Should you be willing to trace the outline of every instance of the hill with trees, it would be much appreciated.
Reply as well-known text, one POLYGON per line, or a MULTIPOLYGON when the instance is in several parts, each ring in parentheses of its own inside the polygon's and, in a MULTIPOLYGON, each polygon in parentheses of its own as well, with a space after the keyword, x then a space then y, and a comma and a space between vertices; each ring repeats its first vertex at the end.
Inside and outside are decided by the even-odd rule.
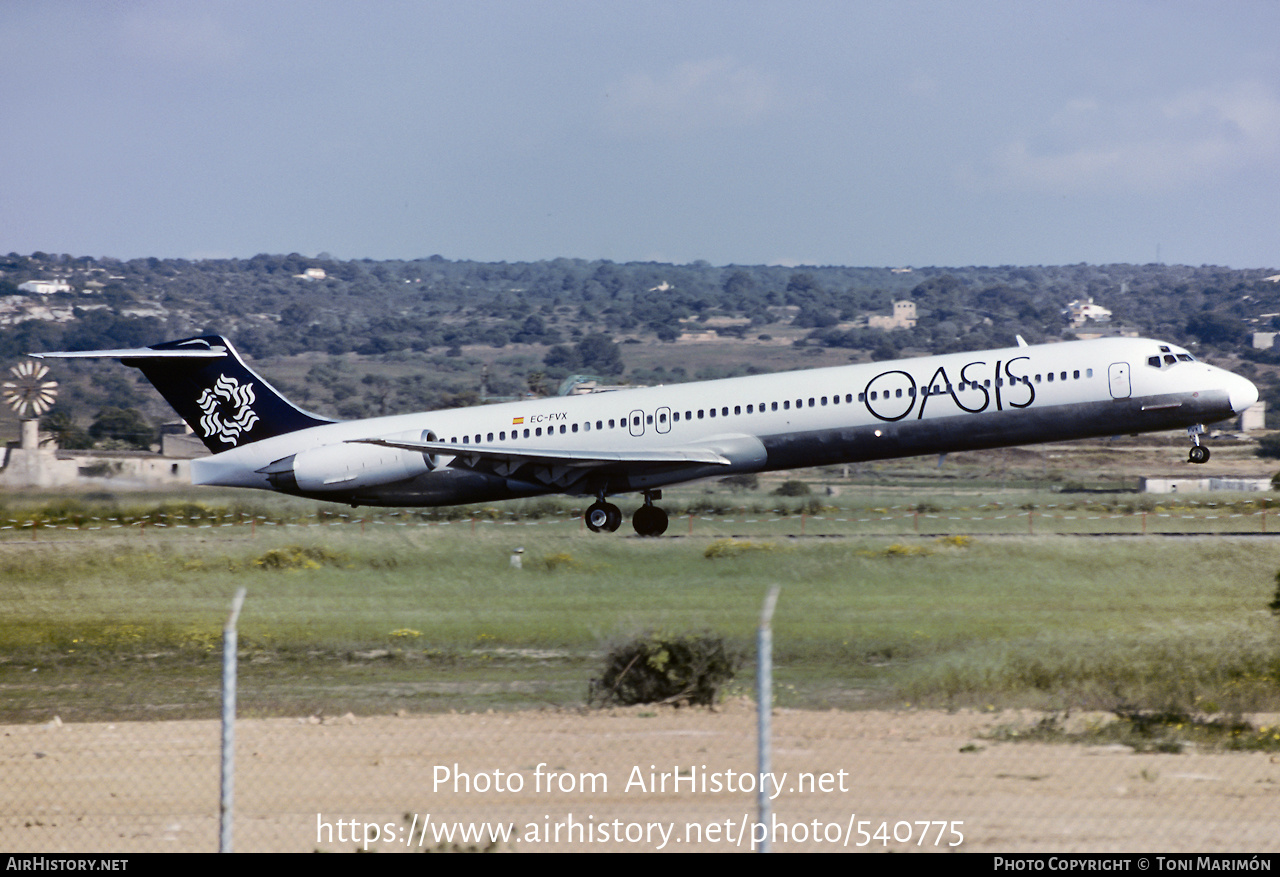
MULTIPOLYGON (((1186 345, 1211 360, 1240 360, 1263 383, 1264 397, 1276 395, 1271 366, 1280 366, 1280 354, 1251 348, 1252 332, 1280 330, 1280 284, 1268 279, 1276 270, 1158 265, 1106 265, 886 268, 635 263, 565 259, 511 263, 424 259, 375 261, 264 254, 248 259, 112 259, 38 253, 0 256, 0 362, 14 363, 29 351, 140 346, 187 335, 223 333, 250 359, 270 361, 285 377, 274 382, 301 403, 338 416, 357 417, 553 391, 567 374, 590 371, 614 382, 669 382, 777 367, 802 367, 821 355, 832 362, 1013 345, 1018 333, 1031 343, 1074 337, 1065 308, 1072 301, 1091 299, 1113 312, 1110 323, 1084 326, 1089 331, 1134 332, 1186 345), (689 369, 679 351, 709 340, 723 340, 739 360, 689 369), (888 314, 901 298, 916 303, 917 325, 888 331, 867 327, 867 315, 888 314), (26 280, 66 280, 71 291, 44 294, 18 289, 26 280), (775 355, 769 365, 743 351, 769 344, 775 355)), ((58 366, 66 386, 56 408, 63 429, 111 417, 97 432, 117 437, 123 411, 142 411, 151 424, 173 416, 130 372, 71 361, 58 366)))

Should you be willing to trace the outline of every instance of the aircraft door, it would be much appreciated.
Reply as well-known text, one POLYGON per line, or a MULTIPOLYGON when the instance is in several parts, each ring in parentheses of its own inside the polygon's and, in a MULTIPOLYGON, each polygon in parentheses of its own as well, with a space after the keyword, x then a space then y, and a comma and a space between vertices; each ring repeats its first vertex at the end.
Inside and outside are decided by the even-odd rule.
POLYGON ((645 416, 643 411, 639 410, 635 410, 630 413, 628 420, 629 429, 632 436, 643 436, 645 429, 645 416))
POLYGON ((1110 393, 1114 399, 1122 399, 1131 397, 1131 388, 1129 368, 1128 363, 1112 363, 1109 367, 1109 381, 1110 393))
POLYGON ((665 407, 657 409, 655 420, 655 428, 658 433, 664 434, 669 432, 671 427, 671 413, 669 408, 665 407))

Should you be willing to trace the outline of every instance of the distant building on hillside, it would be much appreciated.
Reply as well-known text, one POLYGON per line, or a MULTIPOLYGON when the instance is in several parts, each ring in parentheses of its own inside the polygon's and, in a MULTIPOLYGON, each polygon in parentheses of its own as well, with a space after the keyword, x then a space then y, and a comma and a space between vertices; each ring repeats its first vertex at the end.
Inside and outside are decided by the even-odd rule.
POLYGON ((1092 297, 1086 301, 1076 300, 1069 303, 1064 313, 1068 316, 1073 325, 1079 326, 1091 320, 1095 322, 1110 322, 1113 313, 1104 307, 1094 304, 1092 297))
POLYGON ((868 317, 868 327, 881 329, 886 331, 898 328, 914 328, 917 321, 916 305, 911 301, 902 300, 894 302, 892 316, 883 316, 873 315, 868 317))
POLYGON ((20 291, 46 295, 73 291, 71 285, 64 280, 56 279, 52 280, 31 280, 18 285, 20 291))

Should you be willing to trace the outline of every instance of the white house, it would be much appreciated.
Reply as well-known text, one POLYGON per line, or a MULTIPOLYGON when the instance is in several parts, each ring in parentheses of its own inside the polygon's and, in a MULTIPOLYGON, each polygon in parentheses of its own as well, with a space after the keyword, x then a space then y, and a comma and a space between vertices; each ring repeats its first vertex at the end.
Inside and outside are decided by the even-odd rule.
POLYGON ((1111 321, 1112 311, 1103 307, 1095 304, 1091 298, 1086 301, 1076 300, 1069 303, 1064 313, 1069 314, 1071 322, 1076 325, 1080 325, 1090 320, 1097 322, 1107 322, 1111 321))
POLYGON ((17 287, 21 291, 45 295, 63 292, 71 293, 72 287, 64 280, 57 279, 53 280, 33 280, 22 283, 17 287))

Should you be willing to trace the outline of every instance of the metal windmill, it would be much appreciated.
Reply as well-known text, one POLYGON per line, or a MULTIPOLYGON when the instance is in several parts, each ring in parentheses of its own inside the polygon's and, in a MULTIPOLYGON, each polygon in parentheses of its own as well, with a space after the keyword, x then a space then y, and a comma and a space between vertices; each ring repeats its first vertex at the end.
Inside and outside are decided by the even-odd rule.
POLYGON ((43 380, 49 369, 47 365, 28 360, 10 368, 13 379, 5 381, 0 387, 3 391, 5 400, 21 419, 26 420, 36 419, 52 407, 56 394, 58 382, 43 380))

